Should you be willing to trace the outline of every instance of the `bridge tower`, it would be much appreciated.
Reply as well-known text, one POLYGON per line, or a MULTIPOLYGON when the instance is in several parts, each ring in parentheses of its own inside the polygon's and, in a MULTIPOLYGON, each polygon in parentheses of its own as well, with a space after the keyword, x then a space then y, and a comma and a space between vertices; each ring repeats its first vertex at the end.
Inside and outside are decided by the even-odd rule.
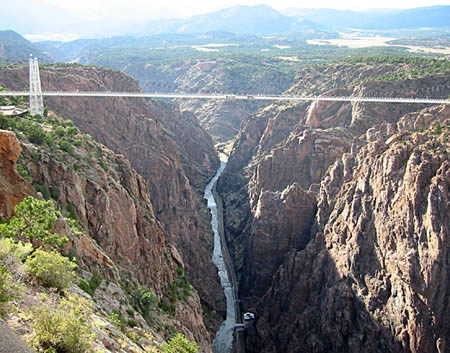
POLYGON ((44 108, 43 105, 43 99, 42 94, 40 77, 38 60, 36 57, 34 58, 30 54, 29 65, 29 70, 30 92, 30 114, 33 115, 40 114, 38 115, 43 115, 44 108))

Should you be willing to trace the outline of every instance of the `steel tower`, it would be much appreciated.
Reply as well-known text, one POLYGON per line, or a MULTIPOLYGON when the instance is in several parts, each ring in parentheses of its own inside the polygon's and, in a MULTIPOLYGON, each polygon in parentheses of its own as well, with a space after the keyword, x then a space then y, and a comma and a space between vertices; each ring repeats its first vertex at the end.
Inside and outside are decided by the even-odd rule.
POLYGON ((38 59, 36 57, 34 58, 30 54, 29 65, 29 69, 30 91, 30 114, 33 115, 40 114, 38 115, 43 115, 44 108, 43 105, 43 99, 41 87, 38 59))

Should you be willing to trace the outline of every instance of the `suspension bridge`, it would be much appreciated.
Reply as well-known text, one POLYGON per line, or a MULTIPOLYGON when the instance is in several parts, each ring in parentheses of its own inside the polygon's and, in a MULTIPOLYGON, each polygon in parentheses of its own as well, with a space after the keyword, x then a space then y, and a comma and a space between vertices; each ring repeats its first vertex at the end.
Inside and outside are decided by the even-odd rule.
POLYGON ((212 94, 206 93, 162 93, 124 92, 98 91, 42 91, 41 88, 38 63, 37 58, 30 58, 30 91, 4 91, 0 92, 0 96, 30 96, 30 113, 33 115, 38 114, 42 115, 43 109, 43 97, 127 97, 146 98, 169 99, 196 99, 219 100, 248 100, 271 101, 330 101, 353 102, 392 103, 434 104, 450 104, 450 99, 417 98, 409 97, 373 97, 351 96, 331 96, 327 95, 311 96, 301 96, 284 94, 278 95, 228 94, 224 94, 216 93, 212 94))

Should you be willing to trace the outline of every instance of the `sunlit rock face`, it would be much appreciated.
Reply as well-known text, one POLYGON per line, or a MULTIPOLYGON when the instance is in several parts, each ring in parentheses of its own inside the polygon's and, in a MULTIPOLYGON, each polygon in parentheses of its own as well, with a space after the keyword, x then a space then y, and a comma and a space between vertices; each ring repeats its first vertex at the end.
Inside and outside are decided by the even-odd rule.
POLYGON ((449 347, 449 275, 450 193, 449 129, 437 134, 435 125, 448 126, 450 122, 450 108, 442 106, 406 115, 396 124, 382 124, 371 129, 361 139, 362 145, 335 162, 322 180, 318 197, 315 237, 304 250, 291 252, 287 260, 277 271, 271 287, 255 307, 259 318, 249 338, 250 352, 257 352, 446 352, 449 347))
POLYGON ((17 173, 17 162, 22 149, 18 140, 13 132, 2 130, 0 130, 0 214, 0 219, 8 218, 14 215, 14 209, 23 199, 26 195, 34 194, 34 189, 17 173))
MULTIPOLYGON (((376 311, 365 307, 379 301, 387 301, 393 286, 389 268, 385 277, 378 276, 378 262, 387 267, 386 260, 371 260, 374 256, 393 258, 387 250, 400 252, 395 256, 406 257, 411 248, 404 253, 399 250, 406 245, 400 239, 414 237, 415 228, 390 219, 390 207, 396 208, 410 218, 418 217, 424 211, 413 211, 424 202, 391 204, 400 200, 404 190, 399 189, 406 181, 395 178, 405 172, 410 162, 410 155, 387 162, 389 172, 373 168, 385 151, 378 146, 374 155, 363 163, 362 158, 377 145, 374 141, 384 138, 382 146, 401 135, 421 136, 419 130, 429 130, 427 138, 433 140, 437 136, 432 133, 437 118, 443 127, 449 115, 448 109, 441 107, 421 112, 425 105, 326 102, 304 103, 288 103, 278 102, 260 110, 243 121, 227 166, 219 182, 219 188, 224 200, 226 236, 237 273, 242 309, 258 312, 254 330, 248 331, 248 349, 252 352, 277 352, 378 351, 418 351, 430 348, 420 330, 428 318, 412 319, 412 312, 430 311, 431 304, 411 304, 416 308, 398 314, 395 322, 383 305, 376 311), (367 271, 373 278, 372 293, 367 289, 358 289, 348 279, 350 269, 342 275, 342 267, 351 251, 362 255, 350 265, 355 277, 365 277, 367 271), (376 187, 361 179, 355 183, 362 189, 347 195, 339 194, 351 186, 345 183, 361 170, 378 183, 376 187), (363 250, 378 240, 378 234, 392 238, 390 226, 395 226, 396 239, 390 248, 377 244, 385 253, 363 250), (360 233, 368 234, 377 216, 379 229, 373 231, 373 237, 354 237, 358 223, 365 227, 360 233), (368 206, 360 201, 366 194, 378 199, 377 204, 368 206), (405 331, 396 324, 404 315, 411 326, 405 331), (328 253, 337 240, 344 245, 335 253, 328 253), (397 180, 385 193, 381 193, 390 178, 397 180), (342 197, 348 204, 335 211, 336 203, 342 197), (383 201, 388 211, 379 214, 383 201), (332 212, 337 213, 331 224, 332 212), (365 328, 356 331, 358 325, 365 328)), ((376 65, 338 63, 301 70, 294 85, 287 93, 306 94, 409 97, 418 94, 431 85, 441 88, 433 96, 442 98, 448 95, 448 77, 439 75, 403 81, 368 81, 364 79, 398 70, 394 65, 376 65)), ((423 166, 437 171, 445 167, 448 148, 430 147, 423 149, 445 153, 438 164, 423 166)), ((448 225, 442 200, 435 204, 446 227, 437 237, 444 243, 448 225)), ((413 149, 426 145, 426 141, 409 142, 400 138, 399 151, 403 145, 413 149)), ((437 263, 448 257, 446 251, 436 254, 437 263)), ((437 278, 444 278, 448 272, 443 265, 437 278)), ((444 301, 448 295, 445 288, 437 297, 444 301)), ((423 296, 415 289, 408 294, 412 297, 423 296)), ((429 191, 410 185, 420 193, 429 191)), ((442 318, 440 330, 448 326, 442 318)), ((448 334, 441 334, 439 342, 443 342, 448 334)), ((424 222, 411 220, 415 227, 424 222)), ((421 199, 428 200, 431 196, 425 194, 421 199)), ((442 181, 446 172, 439 172, 442 181)))
MULTIPOLYGON (((215 153, 212 140, 203 130, 192 115, 181 113, 176 105, 151 102, 144 99, 114 98, 75 98, 45 98, 45 103, 53 111, 67 119, 71 119, 80 130, 91 135, 97 140, 130 161, 130 165, 144 178, 148 189, 141 189, 138 194, 145 194, 150 200, 155 218, 171 244, 176 246, 186 267, 186 273, 194 287, 198 290, 204 310, 212 313, 207 324, 212 335, 219 326, 225 311, 224 298, 215 267, 212 263, 211 256, 213 244, 209 224, 209 213, 202 197, 204 187, 219 165, 219 160, 215 153)), ((61 90, 138 92, 140 88, 132 78, 120 72, 98 68, 78 66, 59 67, 51 66, 41 70, 41 81, 44 90, 57 91, 61 90)), ((5 69, 0 70, 0 83, 10 89, 25 89, 28 81, 28 72, 27 68, 5 69)), ((131 208, 123 216, 132 219, 136 218, 131 208)), ((132 248, 133 244, 122 244, 132 248)), ((117 239, 122 243, 126 241, 117 239)))

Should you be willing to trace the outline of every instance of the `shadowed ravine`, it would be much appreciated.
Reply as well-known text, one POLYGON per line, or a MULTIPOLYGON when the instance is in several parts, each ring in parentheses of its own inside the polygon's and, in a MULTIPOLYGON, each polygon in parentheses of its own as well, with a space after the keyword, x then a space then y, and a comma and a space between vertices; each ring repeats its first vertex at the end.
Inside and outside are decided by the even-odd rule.
POLYGON ((232 351, 233 339, 233 328, 236 323, 236 303, 233 285, 230 278, 222 250, 221 238, 219 232, 219 222, 217 205, 213 193, 213 189, 218 179, 222 173, 226 165, 226 160, 222 156, 220 167, 213 178, 206 187, 204 196, 207 200, 207 204, 211 214, 211 226, 214 233, 214 247, 212 259, 214 264, 217 266, 221 284, 224 289, 226 299, 227 311, 226 319, 221 326, 215 337, 213 344, 214 353, 228 353, 232 351))

